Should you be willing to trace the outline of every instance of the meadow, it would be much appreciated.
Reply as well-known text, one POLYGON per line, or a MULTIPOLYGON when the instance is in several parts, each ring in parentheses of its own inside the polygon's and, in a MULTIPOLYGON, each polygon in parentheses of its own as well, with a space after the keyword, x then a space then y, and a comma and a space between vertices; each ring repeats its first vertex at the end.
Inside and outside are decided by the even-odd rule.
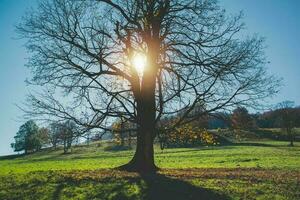
POLYGON ((160 169, 156 175, 147 175, 117 171, 114 168, 129 161, 133 154, 133 150, 119 151, 107 150, 105 143, 94 143, 90 145, 74 146, 70 154, 63 154, 63 150, 44 149, 43 151, 25 156, 21 155, 0 157, 0 199, 126 199, 229 199, 300 199, 300 143, 296 143, 296 147, 289 147, 286 141, 259 140, 261 141, 247 141, 224 146, 217 146, 193 148, 175 148, 162 150, 155 146, 156 163, 160 169))

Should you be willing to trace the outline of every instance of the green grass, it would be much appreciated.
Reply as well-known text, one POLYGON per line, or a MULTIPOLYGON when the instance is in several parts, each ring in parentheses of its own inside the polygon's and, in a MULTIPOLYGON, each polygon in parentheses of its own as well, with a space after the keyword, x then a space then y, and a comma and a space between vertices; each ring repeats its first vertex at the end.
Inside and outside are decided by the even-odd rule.
POLYGON ((71 154, 63 154, 61 150, 45 150, 41 152, 25 156, 0 158, 0 199, 300 199, 300 144, 296 143, 296 147, 287 147, 288 142, 266 141, 256 142, 245 142, 233 145, 220 147, 184 148, 169 149, 161 150, 155 147, 156 163, 162 170, 156 175, 146 177, 138 174, 121 172, 111 169, 129 161, 133 154, 132 150, 122 151, 105 151, 103 146, 99 147, 95 144, 88 146, 74 147, 71 154))
MULTIPOLYGON (((156 164, 161 168, 235 168, 242 167, 253 168, 282 169, 299 169, 300 163, 300 146, 296 143, 297 146, 292 148, 287 146, 287 142, 271 141, 267 142, 241 143, 234 145, 221 147, 183 148, 178 148, 161 150, 155 147, 156 164)), ((16 173, 25 173, 35 171, 62 170, 75 170, 100 169, 113 168, 128 162, 133 155, 133 151, 104 151, 102 147, 97 147, 95 144, 88 147, 75 147, 71 154, 63 154, 62 150, 54 151, 48 150, 23 157, 19 157, 12 159, 0 159, 0 174, 7 174, 11 172, 16 173)))

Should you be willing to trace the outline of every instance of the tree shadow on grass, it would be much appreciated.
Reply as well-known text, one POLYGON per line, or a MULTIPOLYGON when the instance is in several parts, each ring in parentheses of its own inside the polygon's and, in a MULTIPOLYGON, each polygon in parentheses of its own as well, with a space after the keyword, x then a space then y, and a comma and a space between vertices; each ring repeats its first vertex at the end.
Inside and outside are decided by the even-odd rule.
POLYGON ((54 200, 67 199, 82 199, 121 200, 203 200, 216 200, 229 199, 228 196, 216 191, 192 185, 190 182, 180 178, 174 178, 170 175, 155 174, 147 175, 110 170, 98 171, 50 172, 38 172, 21 175, 2 177, 0 184, 0 191, 2 186, 5 192, 0 194, 0 199, 50 199, 54 200))
POLYGON ((256 142, 258 143, 254 142, 242 142, 238 143, 235 143, 231 145, 234 146, 250 146, 265 147, 280 147, 284 145, 269 144, 263 143, 256 142))
POLYGON ((0 160, 10 160, 23 157, 26 155, 24 154, 12 154, 14 155, 10 155, 0 156, 0 160))
POLYGON ((71 179, 67 180, 63 183, 58 184, 53 194, 52 199, 55 200, 67 198, 76 199, 77 196, 76 191, 81 191, 80 198, 87 199, 94 199, 117 200, 189 200, 215 200, 230 199, 226 196, 205 188, 197 187, 186 181, 175 179, 159 174, 154 174, 150 175, 142 175, 134 177, 112 178, 105 178, 98 180, 82 179, 84 180, 76 181, 71 179), (69 192, 66 194, 64 193, 64 189, 69 192), (86 188, 89 183, 88 190, 86 188))
POLYGON ((230 199, 226 196, 218 193, 212 190, 207 189, 195 186, 188 182, 181 180, 168 177, 160 174, 155 175, 141 176, 145 182, 147 186, 145 190, 145 199, 150 200, 168 199, 177 200, 215 200, 230 199))
MULTIPOLYGON (((65 154, 63 153, 51 155, 45 157, 37 158, 26 159, 18 161, 18 163, 30 163, 48 161, 63 161, 76 160, 95 159, 99 159, 114 158, 125 157, 129 157, 129 159, 132 155, 130 152, 129 153, 125 153, 121 155, 120 154, 110 155, 112 154, 104 155, 106 154, 97 155, 93 155, 89 156, 82 154, 83 155, 78 155, 74 153, 69 153, 65 154)), ((1 157, 0 159, 1 161, 1 157)))

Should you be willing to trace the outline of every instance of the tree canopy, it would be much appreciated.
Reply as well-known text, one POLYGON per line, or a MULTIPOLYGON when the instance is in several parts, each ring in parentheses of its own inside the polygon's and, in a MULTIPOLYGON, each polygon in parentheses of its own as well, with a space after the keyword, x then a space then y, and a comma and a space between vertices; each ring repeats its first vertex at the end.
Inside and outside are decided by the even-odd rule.
POLYGON ((29 120, 19 128, 19 130, 14 138, 15 140, 15 142, 11 144, 11 145, 15 152, 16 151, 25 151, 25 153, 32 151, 38 150, 41 148, 42 144, 42 139, 39 134, 39 128, 33 120, 29 120))

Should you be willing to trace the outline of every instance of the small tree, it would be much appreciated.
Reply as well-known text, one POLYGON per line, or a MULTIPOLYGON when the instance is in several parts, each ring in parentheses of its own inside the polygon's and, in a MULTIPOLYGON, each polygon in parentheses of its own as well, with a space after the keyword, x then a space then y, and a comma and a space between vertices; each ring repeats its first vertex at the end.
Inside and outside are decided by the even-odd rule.
POLYGON ((279 125, 282 129, 288 135, 290 142, 290 146, 294 146, 295 134, 295 133, 293 130, 298 124, 299 126, 298 122, 300 118, 300 114, 294 107, 294 102, 290 101, 286 101, 279 103, 277 106, 278 109, 275 111, 276 115, 278 118, 278 123, 279 125))
POLYGON ((125 142, 124 127, 124 123, 121 119, 120 121, 118 121, 113 124, 112 131, 113 136, 116 143, 121 146, 124 146, 125 142))
POLYGON ((61 128, 61 124, 53 122, 53 123, 50 124, 49 129, 49 136, 50 144, 51 142, 53 148, 56 149, 58 144, 60 140, 61 128))
POLYGON ((129 145, 127 146, 130 147, 131 147, 132 143, 132 136, 133 138, 132 130, 136 130, 133 128, 135 128, 133 124, 127 121, 125 121, 122 117, 121 119, 112 124, 112 130, 113 136, 118 144, 121 146, 129 145), (124 143, 127 141, 127 144, 124 143))
POLYGON ((39 128, 33 120, 29 120, 19 128, 19 130, 14 138, 15 139, 15 143, 12 143, 11 146, 16 152, 18 151, 22 151, 24 150, 26 155, 29 151, 35 151, 40 149, 42 145, 41 142, 38 137, 39 132, 39 128))
POLYGON ((63 144, 64 148, 64 153, 67 153, 71 147, 74 140, 78 135, 77 131, 77 127, 75 123, 71 121, 66 121, 60 125, 60 132, 59 137, 63 144))
POLYGON ((39 128, 38 132, 36 137, 39 142, 40 146, 40 148, 45 145, 49 145, 50 141, 50 138, 49 129, 45 127, 41 127, 43 128, 39 128))

